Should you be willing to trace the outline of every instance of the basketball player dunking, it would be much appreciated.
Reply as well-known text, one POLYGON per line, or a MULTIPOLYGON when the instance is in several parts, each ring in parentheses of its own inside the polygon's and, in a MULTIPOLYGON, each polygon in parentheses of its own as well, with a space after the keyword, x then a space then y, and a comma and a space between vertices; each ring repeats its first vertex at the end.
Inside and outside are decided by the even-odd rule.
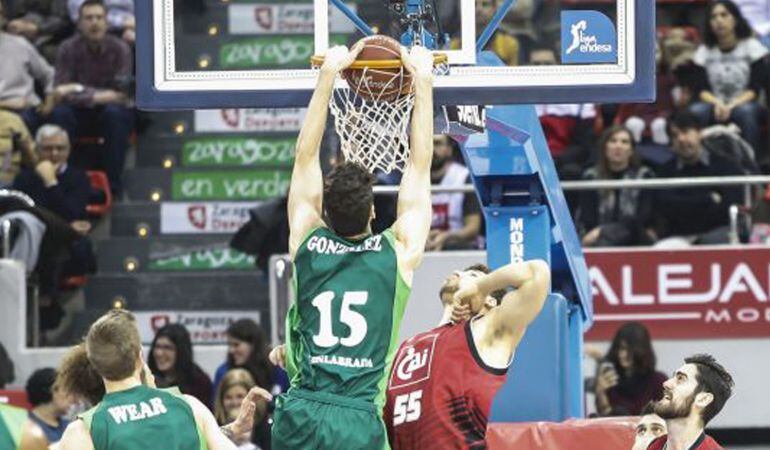
POLYGON ((433 129, 432 84, 433 56, 421 46, 401 51, 402 63, 412 75, 415 86, 415 102, 411 121, 410 159, 405 168, 399 193, 397 219, 391 228, 378 235, 372 235, 370 223, 374 216, 372 186, 375 178, 362 165, 346 161, 333 169, 324 182, 319 159, 319 150, 327 118, 328 106, 337 75, 352 63, 362 47, 357 45, 350 53, 345 47, 334 47, 327 52, 298 142, 288 201, 290 234, 289 250, 294 266, 294 301, 287 315, 286 367, 291 380, 291 389, 277 400, 272 433, 272 446, 276 449, 387 449, 387 438, 381 415, 387 379, 396 346, 399 325, 410 289, 414 270, 421 261, 431 221, 430 181, 433 129))
POLYGON ((228 433, 246 434, 251 431, 255 406, 252 395, 261 395, 268 401, 272 398, 267 391, 257 388, 252 390, 241 408, 238 427, 220 429, 213 415, 206 406, 193 397, 170 390, 155 389, 151 380, 147 385, 142 381, 152 377, 142 359, 142 346, 135 319, 130 313, 124 310, 115 310, 104 315, 91 326, 85 340, 88 362, 102 378, 106 393, 97 405, 68 426, 59 444, 58 450, 138 450, 151 449, 176 450, 235 450, 236 446, 227 437, 228 433))
POLYGON ((493 398, 504 381, 516 348, 529 324, 540 313, 549 290, 550 272, 548 265, 539 259, 524 263, 512 263, 491 273, 482 265, 473 266, 448 278, 440 291, 445 320, 455 308, 453 317, 457 320, 457 305, 468 305, 474 317, 445 324, 411 338, 403 343, 396 356, 387 390, 387 401, 384 415, 392 448, 402 450, 485 449, 485 430, 493 398), (516 290, 505 293, 510 286, 516 290))

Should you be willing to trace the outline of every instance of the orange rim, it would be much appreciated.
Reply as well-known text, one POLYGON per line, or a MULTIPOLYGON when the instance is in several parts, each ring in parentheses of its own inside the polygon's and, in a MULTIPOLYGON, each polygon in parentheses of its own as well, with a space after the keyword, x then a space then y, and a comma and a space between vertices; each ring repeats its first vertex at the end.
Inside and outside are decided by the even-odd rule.
MULTIPOLYGON (((385 59, 383 60, 356 60, 347 68, 352 69, 362 69, 366 68, 375 69, 396 69, 402 67, 402 61, 399 59, 385 59)), ((440 53, 434 53, 434 65, 439 65, 447 62, 448 58, 446 54, 440 53)), ((324 56, 314 55, 311 58, 311 65, 314 67, 320 67, 324 61, 324 56)))

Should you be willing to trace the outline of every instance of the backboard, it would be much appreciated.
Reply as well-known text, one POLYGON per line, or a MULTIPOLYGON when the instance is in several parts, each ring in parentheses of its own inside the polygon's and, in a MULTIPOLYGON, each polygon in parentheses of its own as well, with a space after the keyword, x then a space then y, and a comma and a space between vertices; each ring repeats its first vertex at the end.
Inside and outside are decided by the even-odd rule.
POLYGON ((158 110, 169 109, 306 106, 312 93, 317 73, 308 66, 311 54, 322 54, 329 45, 350 45, 370 32, 390 35, 405 43, 405 27, 396 9, 407 10, 416 4, 428 12, 425 29, 436 38, 435 49, 449 54, 450 73, 435 79, 435 101, 439 104, 495 104, 651 101, 654 97, 654 0, 424 0, 208 0, 137 0, 137 102, 140 108, 158 110), (480 49, 493 51, 512 66, 490 67, 476 65, 480 49), (551 61, 540 59, 534 65, 525 60, 534 48, 552 47, 551 61))

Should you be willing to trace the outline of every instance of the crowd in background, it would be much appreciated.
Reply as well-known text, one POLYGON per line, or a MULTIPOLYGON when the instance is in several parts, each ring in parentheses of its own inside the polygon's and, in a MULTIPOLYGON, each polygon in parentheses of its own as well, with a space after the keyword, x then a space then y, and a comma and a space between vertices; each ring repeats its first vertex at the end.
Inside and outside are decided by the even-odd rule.
MULTIPOLYGON (((552 155, 561 180, 620 180, 770 174, 770 149, 767 138, 768 120, 766 100, 770 83, 768 40, 769 19, 766 9, 757 8, 755 2, 722 0, 708 3, 702 23, 687 22, 659 27, 656 39, 656 60, 657 100, 650 104, 553 104, 535 105, 552 155)), ((744 190, 739 186, 709 186, 658 190, 628 189, 589 190, 567 195, 579 235, 585 247, 652 245, 670 248, 690 245, 765 241, 763 236, 752 236, 749 222, 768 223, 770 219, 760 208, 746 208, 744 190), (744 220, 731 230, 730 206, 736 206, 744 220)), ((486 45, 508 64, 558 65, 559 36, 548 12, 549 2, 518 2, 486 45)), ((483 246, 483 226, 478 226, 472 208, 461 202, 462 194, 435 194, 434 199, 434 235, 442 238, 429 243, 432 250, 459 248, 443 245, 443 237, 461 236, 466 248, 483 246)), ((493 1, 476 2, 478 26, 485 27, 498 5, 493 1)), ((455 170, 433 172, 434 186, 463 185, 455 170)), ((755 206, 768 200, 765 191, 752 191, 755 206)), ((442 146, 437 144, 434 156, 436 166, 443 164, 442 146)), ((454 148, 454 164, 463 164, 458 148, 454 148)))

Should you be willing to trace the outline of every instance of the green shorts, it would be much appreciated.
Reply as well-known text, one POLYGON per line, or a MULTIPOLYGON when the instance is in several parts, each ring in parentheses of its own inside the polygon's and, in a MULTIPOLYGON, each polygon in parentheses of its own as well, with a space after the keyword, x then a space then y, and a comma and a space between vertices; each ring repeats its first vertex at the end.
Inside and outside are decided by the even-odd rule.
POLYGON ((389 449, 386 431, 380 412, 373 403, 331 394, 293 388, 285 394, 278 397, 273 417, 271 448, 275 450, 304 450, 321 449, 372 450, 389 449))

